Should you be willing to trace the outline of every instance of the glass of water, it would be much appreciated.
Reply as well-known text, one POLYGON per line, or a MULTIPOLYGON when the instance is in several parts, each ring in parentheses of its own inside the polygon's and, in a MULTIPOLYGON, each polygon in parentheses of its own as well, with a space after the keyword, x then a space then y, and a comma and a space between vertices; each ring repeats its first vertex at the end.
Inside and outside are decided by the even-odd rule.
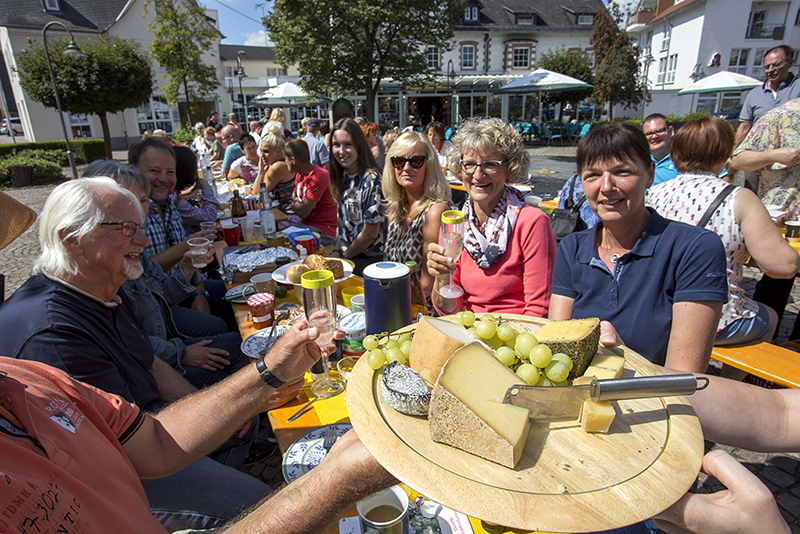
POLYGON ((322 353, 322 362, 324 370, 324 377, 314 382, 311 389, 312 393, 317 397, 327 398, 335 396, 344 391, 344 383, 338 379, 331 378, 327 350, 332 341, 336 327, 336 302, 334 276, 332 272, 324 270, 317 270, 304 273, 301 278, 301 282, 305 314, 310 327, 315 327, 319 329, 319 335, 316 342, 322 353))

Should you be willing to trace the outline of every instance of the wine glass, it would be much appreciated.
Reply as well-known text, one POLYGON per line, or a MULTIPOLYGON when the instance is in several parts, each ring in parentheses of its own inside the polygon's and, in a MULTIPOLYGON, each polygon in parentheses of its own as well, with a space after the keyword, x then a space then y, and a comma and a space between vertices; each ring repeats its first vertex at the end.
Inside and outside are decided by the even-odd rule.
POLYGON ((310 327, 316 327, 320 331, 316 342, 322 353, 322 361, 325 377, 315 381, 312 385, 311 391, 316 397, 329 398, 344 392, 344 384, 340 379, 331 379, 327 349, 333 339, 336 326, 336 304, 334 278, 332 271, 317 270, 304 273, 301 278, 301 282, 305 314, 310 327))
MULTIPOLYGON (((463 212, 455 210, 449 210, 442 213, 441 238, 445 256, 452 259, 454 263, 460 256, 463 249, 463 228, 464 216, 463 212)), ((463 296, 464 292, 463 288, 453 283, 453 272, 451 271, 449 277, 449 284, 439 287, 439 292, 442 297, 449 299, 457 299, 463 296)))

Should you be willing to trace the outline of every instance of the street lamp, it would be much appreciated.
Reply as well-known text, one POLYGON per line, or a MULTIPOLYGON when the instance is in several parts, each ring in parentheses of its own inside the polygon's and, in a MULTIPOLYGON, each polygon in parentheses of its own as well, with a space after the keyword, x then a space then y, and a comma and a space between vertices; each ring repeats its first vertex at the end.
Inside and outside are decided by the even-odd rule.
POLYGON ((49 74, 53 87, 57 110, 59 117, 63 135, 65 141, 67 154, 73 178, 77 180, 78 176, 73 154, 71 150, 68 136, 63 116, 59 95, 51 62, 46 35, 47 30, 54 25, 60 26, 68 32, 71 41, 63 53, 69 57, 76 58, 85 55, 78 46, 70 30, 62 23, 58 21, 51 21, 46 24, 42 31, 42 36, 49 74))
POLYGON ((239 82, 240 95, 242 100, 242 105, 244 109, 244 120, 247 124, 248 116, 248 112, 245 101, 242 88, 242 79, 246 77, 244 70, 242 65, 240 56, 245 54, 245 51, 239 50, 237 57, 237 71, 236 76, 239 82))

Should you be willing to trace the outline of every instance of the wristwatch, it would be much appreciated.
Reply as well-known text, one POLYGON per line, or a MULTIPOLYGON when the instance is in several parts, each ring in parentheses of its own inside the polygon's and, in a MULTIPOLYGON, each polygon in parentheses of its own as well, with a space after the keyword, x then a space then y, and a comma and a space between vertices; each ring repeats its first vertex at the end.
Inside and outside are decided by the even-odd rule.
POLYGON ((194 297, 203 296, 207 298, 209 296, 207 291, 201 291, 203 290, 199 291, 198 291, 193 294, 194 297))
POLYGON ((264 361, 263 357, 256 360, 256 368, 262 380, 268 385, 276 389, 285 383, 278 378, 269 370, 264 361))

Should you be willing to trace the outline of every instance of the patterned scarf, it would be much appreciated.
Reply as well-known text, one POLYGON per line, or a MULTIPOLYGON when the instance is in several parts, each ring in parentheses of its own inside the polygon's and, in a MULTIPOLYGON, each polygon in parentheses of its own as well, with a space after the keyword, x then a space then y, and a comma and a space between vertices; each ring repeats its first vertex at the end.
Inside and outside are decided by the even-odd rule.
POLYGON ((522 193, 516 189, 506 186, 504 193, 481 229, 474 211, 472 199, 468 199, 464 206, 465 221, 464 242, 465 249, 479 267, 485 269, 491 267, 505 252, 513 231, 519 212, 525 204, 522 193))

